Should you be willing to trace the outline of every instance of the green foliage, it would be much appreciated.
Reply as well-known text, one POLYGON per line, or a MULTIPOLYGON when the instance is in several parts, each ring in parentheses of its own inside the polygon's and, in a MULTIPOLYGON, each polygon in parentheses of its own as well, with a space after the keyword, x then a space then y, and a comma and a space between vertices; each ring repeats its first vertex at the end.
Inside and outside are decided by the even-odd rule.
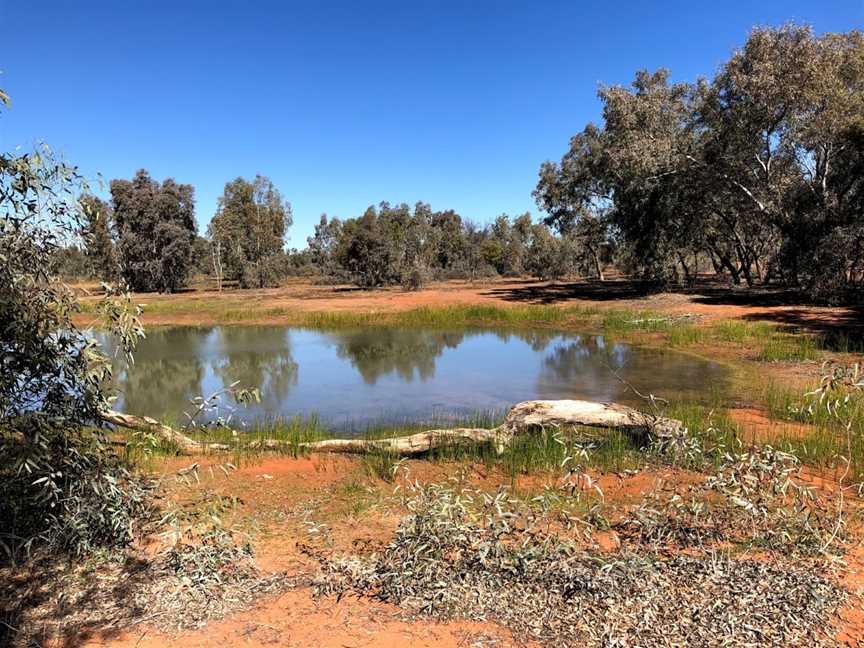
POLYGON ((119 255, 122 275, 134 291, 175 292, 184 285, 192 266, 196 226, 194 216, 194 193, 191 185, 178 184, 172 179, 167 179, 161 184, 150 177, 146 170, 139 170, 131 181, 114 179, 111 183, 112 208, 117 230, 119 255))
POLYGON ((847 298, 864 286, 864 249, 862 235, 864 147, 864 96, 858 89, 864 80, 864 34, 858 31, 816 36, 810 28, 788 25, 778 28, 757 28, 710 81, 671 84, 669 70, 638 71, 631 87, 600 87, 604 126, 589 125, 571 140, 570 148, 558 164, 547 162, 542 167, 534 196, 553 222, 564 228, 593 218, 610 223, 615 233, 618 261, 624 269, 650 281, 694 280, 701 257, 737 284, 775 281, 806 289, 812 297, 829 301, 847 298))
POLYGON ((116 454, 98 430, 69 427, 64 429, 48 428, 34 429, 35 419, 17 421, 14 428, 0 427, 0 482, 3 492, 0 502, 0 517, 6 522, 0 533, 0 544, 9 559, 15 560, 21 552, 43 547, 84 557, 99 548, 123 546, 133 541, 142 521, 151 515, 150 494, 152 488, 148 481, 133 474, 124 460, 116 454))
MULTIPOLYGON (((0 341, 0 514, 0 542, 11 559, 23 548, 42 544, 61 551, 86 552, 96 545, 120 545, 131 540, 132 522, 145 508, 144 489, 114 456, 100 431, 85 431, 86 427, 100 423, 100 412, 111 403, 103 388, 111 367, 95 342, 73 324, 72 315, 79 309, 74 293, 53 276, 57 255, 87 224, 78 197, 87 187, 77 170, 55 157, 46 145, 35 151, 19 155, 0 154, 0 328, 4 333, 0 341)), ((131 302, 108 291, 101 309, 118 335, 119 347, 128 355, 142 333, 135 311, 128 313, 131 302)))
POLYGON ((590 233, 587 226, 555 236, 544 223, 532 224, 530 214, 526 213, 514 218, 502 213, 491 225, 481 229, 452 210, 433 212, 430 206, 421 202, 412 209, 406 204, 393 206, 383 201, 378 207, 370 206, 361 217, 343 221, 322 216, 313 236, 308 238, 311 262, 327 277, 334 281, 348 280, 363 288, 373 288, 390 285, 401 285, 408 290, 418 290, 432 279, 475 278, 490 275, 516 276, 528 272, 542 279, 563 277, 577 271, 602 276, 601 244, 606 230, 590 233))
POLYGON ((81 210, 85 219, 81 234, 85 244, 85 254, 87 259, 89 275, 107 281, 115 281, 119 276, 119 262, 116 249, 113 216, 109 205, 93 195, 85 195, 80 198, 81 210))
POLYGON ((286 231, 292 224, 292 213, 290 204, 284 200, 269 178, 259 175, 251 182, 239 177, 226 184, 217 211, 210 224, 209 231, 212 244, 219 250, 225 278, 238 281, 243 288, 261 288, 274 285, 284 276, 284 262, 282 258, 286 231))

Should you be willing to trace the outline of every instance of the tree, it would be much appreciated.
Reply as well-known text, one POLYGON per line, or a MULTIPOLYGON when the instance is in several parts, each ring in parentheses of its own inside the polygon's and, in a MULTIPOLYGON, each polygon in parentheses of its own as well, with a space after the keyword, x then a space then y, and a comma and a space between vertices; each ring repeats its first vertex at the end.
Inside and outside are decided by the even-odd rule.
MULTIPOLYGON (((18 551, 46 544, 50 549, 84 553, 97 546, 129 543, 134 521, 146 506, 143 490, 96 426, 101 422, 100 412, 108 406, 110 394, 104 390, 111 365, 92 340, 71 319, 79 307, 75 293, 55 278, 56 256, 88 223, 78 198, 88 188, 76 169, 58 160, 46 145, 31 153, 0 154, 0 326, 0 474, 0 544, 5 558, 14 559, 18 551)), ((126 355, 130 354, 136 338, 143 334, 134 311, 130 313, 128 295, 119 303, 109 295, 99 306, 126 355)))
POLYGON ((210 239, 221 248, 226 278, 239 281, 241 287, 263 287, 274 284, 281 278, 276 270, 277 263, 273 259, 284 251, 286 230, 292 225, 292 213, 290 204, 284 200, 269 178, 258 175, 250 182, 240 177, 226 184, 215 215, 209 225, 210 239))
POLYGON ((531 225, 529 241, 526 252, 525 263, 525 269, 532 275, 542 280, 551 279, 557 279, 567 274, 567 264, 561 253, 561 242, 557 239, 546 225, 542 223, 531 225))
POLYGON ((413 210, 405 203, 394 206, 382 201, 377 207, 371 205, 361 217, 347 220, 343 223, 335 219, 329 223, 324 216, 310 241, 314 256, 319 262, 332 259, 338 269, 337 273, 365 289, 387 285, 400 284, 407 289, 420 289, 437 268, 439 232, 432 224, 435 214, 427 203, 418 202, 413 210))
POLYGON ((531 222, 530 215, 526 213, 511 222, 511 218, 506 214, 499 215, 492 224, 490 230, 491 243, 485 245, 485 251, 484 255, 489 263, 502 275, 517 275, 522 274, 526 240, 531 222))
POLYGON ((443 211, 435 212, 431 215, 430 224, 435 232, 435 265, 443 271, 452 270, 466 264, 466 260, 468 244, 466 240, 466 233, 461 216, 452 209, 443 211))
POLYGON ((118 233, 121 273, 133 290, 144 291, 174 292, 183 285, 192 267, 192 253, 196 232, 194 213, 194 191, 191 185, 179 184, 169 178, 162 183, 152 180, 146 170, 139 170, 132 181, 111 180, 112 206, 118 233))
POLYGON ((209 240, 197 234, 192 242, 191 269, 191 273, 198 275, 211 275, 213 271, 211 249, 211 244, 209 240))
POLYGON ((329 220, 326 214, 322 214, 318 223, 314 228, 314 235, 306 239, 312 262, 324 276, 335 279, 339 277, 340 269, 337 257, 338 248, 342 234, 342 220, 335 218, 329 220))
POLYGON ((831 270, 825 262, 836 255, 840 230, 857 224, 847 219, 856 197, 845 163, 856 158, 864 106, 864 36, 860 31, 816 37, 809 27, 787 25, 778 29, 758 28, 753 31, 742 49, 734 54, 711 83, 703 87, 698 118, 705 142, 701 168, 714 187, 714 201, 732 207, 736 224, 746 232, 757 232, 758 242, 742 267, 749 284, 754 281, 749 266, 753 266, 757 277, 766 277, 766 267, 773 257, 787 282, 813 289, 826 273, 836 276, 830 280, 845 284, 851 259, 845 259, 831 270), (832 248, 820 254, 823 244, 832 248))
POLYGON ((364 288, 373 288, 396 282, 398 276, 394 274, 393 242, 388 241, 379 219, 378 213, 374 206, 370 206, 360 218, 347 220, 340 231, 342 235, 336 256, 336 260, 343 272, 357 285, 364 288))
POLYGON ((115 281, 119 275, 119 267, 113 229, 113 216, 109 205, 97 197, 91 194, 86 194, 80 198, 81 210, 85 219, 81 229, 81 235, 84 241, 84 248, 90 275, 111 282, 115 281))
POLYGON ((639 71, 630 87, 602 87, 599 93, 603 106, 603 126, 589 125, 573 138, 561 162, 543 164, 534 198, 562 234, 580 231, 579 240, 601 241, 613 232, 618 263, 637 277, 663 283, 682 278, 692 282, 700 255, 709 257, 717 271, 749 286, 774 280, 804 289, 817 299, 836 299, 862 287, 861 200, 860 166, 864 108, 864 37, 860 31, 816 37, 809 27, 755 28, 742 49, 734 53, 713 79, 689 83, 669 83, 669 71, 639 71), (608 226, 607 234, 597 234, 591 222, 608 226))
POLYGON ((603 224, 613 223, 619 234, 621 246, 620 260, 627 269, 645 279, 667 280, 676 276, 678 259, 676 252, 694 231, 687 226, 694 222, 693 205, 688 199, 687 185, 679 180, 692 152, 693 138, 688 126, 692 116, 691 89, 687 84, 668 84, 669 71, 661 70, 652 74, 645 71, 638 72, 631 89, 617 86, 601 89, 599 95, 603 104, 604 128, 591 125, 571 140, 571 146, 559 165, 546 162, 541 169, 540 180, 534 194, 539 206, 549 213, 547 220, 564 232, 578 231, 595 258, 594 267, 601 277, 598 243, 603 239, 603 224))

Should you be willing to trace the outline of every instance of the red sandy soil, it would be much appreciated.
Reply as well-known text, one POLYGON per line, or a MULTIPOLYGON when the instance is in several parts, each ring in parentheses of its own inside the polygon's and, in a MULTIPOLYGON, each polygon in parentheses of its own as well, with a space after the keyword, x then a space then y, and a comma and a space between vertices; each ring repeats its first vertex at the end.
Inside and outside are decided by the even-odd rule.
MULTIPOLYGON (((323 648, 408 646, 450 648, 518 645, 506 629, 494 623, 453 622, 442 623, 424 619, 406 620, 396 607, 350 596, 337 600, 331 597, 316 601, 309 589, 298 589, 258 601, 253 608, 211 623, 200 630, 171 635, 159 633, 143 624, 124 633, 92 636, 81 645, 105 648, 221 648, 233 646, 319 647, 323 648)), ((258 566, 265 571, 309 572, 315 564, 297 545, 312 542, 295 519, 276 521, 268 514, 293 510, 300 503, 319 496, 330 532, 329 541, 318 545, 334 552, 369 551, 388 542, 398 522, 397 516, 374 506, 357 515, 346 513, 339 494, 346 484, 361 484, 377 497, 390 497, 395 487, 365 476, 357 458, 323 457, 296 459, 281 457, 250 463, 227 475, 218 470, 208 470, 213 459, 200 459, 200 481, 186 490, 229 493, 240 497, 236 518, 255 515, 265 529, 254 541, 258 566)), ((644 494, 659 487, 684 493, 700 476, 672 468, 619 475, 610 473, 593 475, 607 502, 620 503, 622 511, 638 502, 644 494)), ((484 467, 410 461, 398 481, 402 488, 411 481, 439 481, 458 472, 463 483, 492 490, 506 480, 484 467)), ((854 596, 835 621, 838 639, 849 646, 864 646, 864 612, 859 598, 854 596)), ((859 543, 849 546, 841 581, 854 592, 864 590, 864 547, 859 543)), ((544 485, 560 484, 558 476, 531 475, 519 478, 513 486, 519 492, 542 490, 544 485)), ((616 533, 598 532, 588 541, 595 549, 614 553, 621 545, 616 533)), ((805 480, 834 498, 839 485, 833 477, 805 474, 805 480)), ((167 461, 162 470, 166 476, 189 463, 189 458, 167 461)), ((861 503, 855 494, 846 490, 849 506, 861 503)))
POLYGON ((407 646, 422 648, 455 648, 517 645, 506 630, 492 623, 413 621, 400 620, 398 607, 347 596, 336 602, 332 597, 321 601, 315 601, 308 590, 295 590, 259 604, 253 610, 236 614, 227 619, 212 623, 197 631, 176 636, 152 635, 143 630, 134 631, 109 642, 94 641, 83 646, 111 646, 117 648, 201 648, 241 646, 257 646, 342 648, 351 647, 401 648, 407 646))
POLYGON ((738 425, 742 436, 745 440, 765 443, 769 443, 773 440, 779 439, 802 439, 812 432, 812 426, 802 423, 774 420, 767 416, 765 412, 757 408, 730 408, 728 412, 730 419, 738 425))
MULTIPOLYGON (((723 319, 763 320, 818 330, 839 328, 861 330, 864 325, 864 311, 859 307, 818 307, 796 303, 795 298, 777 291, 733 289, 707 280, 690 292, 642 295, 632 282, 620 278, 601 282, 545 282, 521 279, 497 279, 474 282, 460 281, 436 282, 419 291, 405 291, 399 288, 360 290, 348 285, 328 286, 297 279, 280 288, 256 290, 225 289, 222 293, 202 288, 189 290, 173 295, 139 294, 134 298, 141 303, 199 300, 206 301, 236 301, 248 310, 283 308, 289 311, 342 311, 359 312, 402 311, 424 306, 545 304, 630 309, 644 309, 669 313, 694 313, 706 320, 723 319)), ((151 323, 186 323, 209 324, 207 313, 145 315, 145 321, 151 323)), ((264 314, 261 321, 278 322, 278 316, 264 314)))

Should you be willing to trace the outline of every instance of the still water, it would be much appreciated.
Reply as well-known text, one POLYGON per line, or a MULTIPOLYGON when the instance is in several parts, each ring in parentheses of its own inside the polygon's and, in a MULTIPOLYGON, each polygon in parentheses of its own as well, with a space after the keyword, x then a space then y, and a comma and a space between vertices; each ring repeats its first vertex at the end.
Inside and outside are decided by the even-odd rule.
MULTIPOLYGON (((233 412, 234 421, 247 424, 281 417, 315 414, 332 429, 360 429, 371 424, 461 418, 480 411, 498 412, 521 400, 571 398, 636 403, 615 373, 642 391, 673 398, 704 399, 707 394, 725 391, 726 372, 720 365, 691 356, 609 341, 601 337, 541 331, 509 332, 475 329, 452 331, 391 328, 360 329, 332 332, 284 327, 245 326, 204 328, 180 327, 150 329, 139 347, 131 369, 118 362, 114 378, 120 394, 115 409, 179 422, 193 409, 190 400, 197 395, 209 395, 238 380, 243 387, 259 387, 262 403, 233 412)), ((103 338, 102 342, 111 351, 111 341, 103 338)))

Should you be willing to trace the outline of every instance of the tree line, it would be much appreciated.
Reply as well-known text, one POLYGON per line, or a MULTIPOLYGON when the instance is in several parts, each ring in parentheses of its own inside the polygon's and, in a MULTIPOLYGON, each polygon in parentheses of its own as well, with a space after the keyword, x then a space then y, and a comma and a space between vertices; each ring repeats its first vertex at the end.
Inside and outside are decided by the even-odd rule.
POLYGON ((259 176, 250 181, 240 178, 227 183, 209 227, 207 239, 198 236, 194 212, 194 188, 187 184, 179 184, 170 178, 160 183, 142 169, 130 180, 115 179, 110 182, 111 202, 106 202, 89 193, 79 200, 85 221, 79 232, 83 242, 78 255, 67 253, 66 270, 111 281, 122 278, 134 291, 174 292, 184 285, 192 273, 214 274, 236 282, 243 287, 263 287, 270 284, 274 269, 274 261, 283 251, 285 234, 292 221, 291 208, 268 178, 259 176))
POLYGON ((220 289, 226 280, 242 288, 260 288, 278 285, 288 274, 314 274, 332 282, 349 282, 365 288, 398 285, 415 290, 431 279, 532 275, 544 280, 594 272, 599 278, 608 255, 604 245, 584 224, 559 236, 544 222, 534 223, 528 213, 513 217, 503 214, 483 228, 452 210, 435 211, 426 203, 371 206, 360 216, 343 220, 322 215, 303 251, 286 250, 285 234, 292 223, 292 208, 268 178, 259 176, 250 181, 240 177, 226 184, 204 238, 196 234, 193 187, 167 179, 159 184, 143 169, 131 180, 113 180, 110 184, 111 199, 107 202, 88 194, 79 200, 86 224, 80 229, 82 247, 62 249, 62 264, 66 275, 89 276, 111 281, 122 279, 135 291, 175 292, 194 274, 209 275, 220 289))
POLYGON ((408 204, 392 205, 383 201, 379 206, 370 206, 360 217, 343 220, 322 216, 308 242, 308 262, 319 272, 336 281, 348 281, 367 288, 389 285, 401 285, 409 289, 417 289, 430 279, 475 278, 494 275, 509 276, 532 275, 542 279, 554 279, 576 273, 595 273, 602 279, 603 242, 586 239, 584 228, 556 236, 546 223, 533 223, 529 212, 513 218, 504 213, 488 226, 481 227, 452 210, 433 211, 430 205, 419 201, 412 209, 408 204))
POLYGON ((711 78, 673 82, 669 70, 639 71, 630 86, 601 87, 602 124, 589 124, 573 137, 560 162, 544 162, 533 195, 544 216, 534 223, 528 213, 513 217, 504 214, 483 227, 451 210, 435 211, 426 203, 371 206, 358 217, 344 219, 322 216, 305 250, 285 250, 285 233, 292 221, 291 208, 267 177, 228 182, 204 239, 195 233, 192 188, 169 179, 160 184, 141 171, 131 181, 113 180, 110 205, 88 196, 85 201, 87 248, 66 264, 106 278, 123 277, 134 290, 175 291, 194 272, 212 275, 220 289, 224 279, 245 288, 276 285, 289 273, 308 273, 369 288, 395 284, 414 290, 430 280, 523 274, 550 280, 572 275, 602 279, 609 264, 649 287, 691 282, 707 269, 739 286, 776 285, 797 288, 817 300, 837 301, 860 296, 864 285, 864 37, 860 31, 816 36, 809 27, 788 25, 777 28, 757 28, 711 78))
POLYGON ((587 221, 597 223, 615 243, 617 264, 631 275, 661 284, 692 276, 700 258, 706 259, 717 273, 749 286, 772 283, 799 288, 819 299, 837 300, 861 290, 864 279, 864 36, 860 31, 816 36, 809 27, 788 25, 778 28, 757 28, 711 79, 672 83, 667 70, 637 72, 631 87, 601 87, 599 95, 603 105, 603 125, 589 124, 574 137, 560 162, 543 164, 534 196, 550 221, 563 231, 587 221))

